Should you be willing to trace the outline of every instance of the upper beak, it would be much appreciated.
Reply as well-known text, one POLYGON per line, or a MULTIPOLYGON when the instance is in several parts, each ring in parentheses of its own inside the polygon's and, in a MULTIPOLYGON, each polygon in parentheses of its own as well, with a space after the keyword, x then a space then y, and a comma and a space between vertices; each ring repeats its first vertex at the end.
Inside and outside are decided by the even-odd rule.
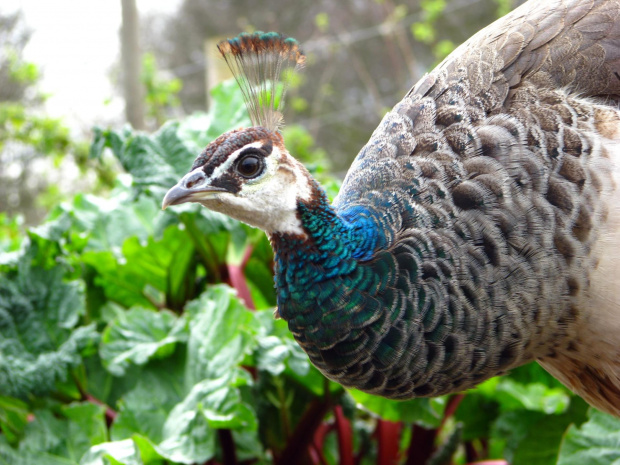
POLYGON ((180 204, 193 201, 198 202, 207 198, 209 193, 218 193, 227 192, 226 189, 210 186, 197 189, 188 189, 178 184, 177 184, 168 191, 165 196, 162 203, 162 209, 165 210, 168 206, 180 204))

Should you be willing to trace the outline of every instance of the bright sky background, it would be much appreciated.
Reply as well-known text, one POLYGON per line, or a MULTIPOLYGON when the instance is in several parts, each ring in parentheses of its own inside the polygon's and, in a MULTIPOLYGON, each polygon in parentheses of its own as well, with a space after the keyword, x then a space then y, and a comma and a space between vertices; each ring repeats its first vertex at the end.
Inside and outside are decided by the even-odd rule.
MULTIPOLYGON (((50 115, 63 117, 75 130, 88 129, 95 123, 103 124, 118 121, 122 116, 124 103, 120 97, 115 97, 109 77, 112 66, 120 58, 119 32, 121 24, 121 0, 2 0, 0 11, 6 12, 21 9, 26 23, 33 33, 25 52, 25 59, 39 65, 43 72, 42 91, 51 95, 45 107, 50 115)), ((139 14, 158 12, 173 14, 181 0, 137 0, 139 14)))

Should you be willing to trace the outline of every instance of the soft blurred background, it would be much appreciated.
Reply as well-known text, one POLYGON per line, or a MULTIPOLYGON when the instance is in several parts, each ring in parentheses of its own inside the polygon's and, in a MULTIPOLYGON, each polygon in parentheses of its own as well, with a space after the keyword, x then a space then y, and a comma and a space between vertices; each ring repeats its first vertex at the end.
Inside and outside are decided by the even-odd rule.
POLYGON ((225 131, 250 124, 239 92, 215 51, 215 42, 243 31, 276 30, 297 38, 308 55, 307 67, 289 89, 283 134, 287 145, 333 197, 350 163, 384 115, 425 72, 476 31, 517 5, 518 0, 261 0, 1 0, 0 5, 0 465, 474 465, 605 465, 620 463, 620 420, 594 410, 533 362, 457 395, 397 402, 344 388, 322 377, 296 343, 283 320, 274 320, 273 252, 263 233, 191 203, 161 211, 162 195, 185 174, 201 148, 225 131))

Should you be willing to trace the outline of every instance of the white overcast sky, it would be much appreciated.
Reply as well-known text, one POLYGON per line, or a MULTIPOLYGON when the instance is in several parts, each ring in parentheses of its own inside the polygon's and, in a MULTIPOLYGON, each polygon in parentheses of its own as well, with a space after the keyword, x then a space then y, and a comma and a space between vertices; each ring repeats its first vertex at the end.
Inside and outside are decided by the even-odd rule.
MULTIPOLYGON (((26 23, 33 33, 25 52, 25 58, 39 65, 43 72, 42 91, 51 95, 45 109, 53 116, 62 116, 75 130, 87 129, 95 123, 104 123, 118 120, 123 108, 123 102, 118 97, 105 104, 114 96, 108 73, 120 55, 119 44, 119 31, 121 23, 121 0, 1 0, 0 11, 7 12, 21 9, 26 23)), ((140 14, 159 12, 173 14, 181 0, 138 0, 137 4, 140 14)))

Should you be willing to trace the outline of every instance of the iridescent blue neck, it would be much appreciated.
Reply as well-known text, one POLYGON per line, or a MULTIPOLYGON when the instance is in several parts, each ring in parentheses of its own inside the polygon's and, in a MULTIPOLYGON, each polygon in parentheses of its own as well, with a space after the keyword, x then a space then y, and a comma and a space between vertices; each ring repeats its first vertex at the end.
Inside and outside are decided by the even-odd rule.
POLYGON ((281 316, 287 320, 297 317, 312 310, 315 315, 317 307, 334 296, 334 290, 340 285, 350 285, 349 280, 359 263, 371 259, 375 250, 383 245, 384 240, 370 212, 361 207, 351 208, 338 214, 330 204, 326 194, 316 182, 312 180, 313 194, 310 201, 298 201, 298 217, 307 236, 287 234, 272 234, 270 238, 275 254, 276 269, 275 278, 278 295, 278 308, 281 316))

